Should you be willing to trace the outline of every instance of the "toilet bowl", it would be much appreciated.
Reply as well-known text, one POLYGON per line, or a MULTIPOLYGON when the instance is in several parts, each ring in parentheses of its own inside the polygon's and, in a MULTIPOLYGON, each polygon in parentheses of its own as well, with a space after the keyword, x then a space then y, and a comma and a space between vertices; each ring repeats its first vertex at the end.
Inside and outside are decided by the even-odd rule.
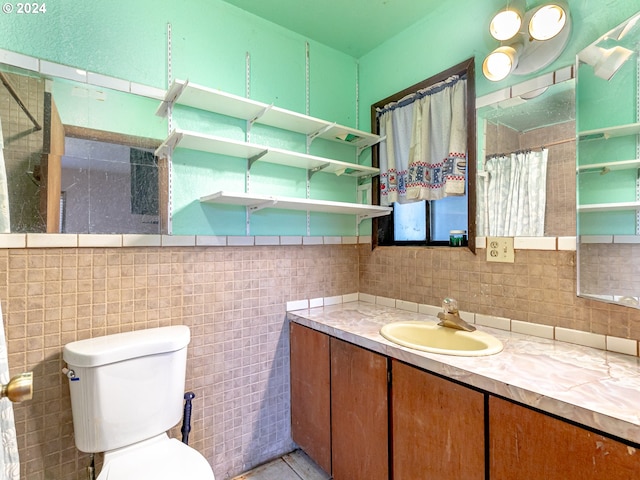
POLYGON ((201 480, 214 478, 210 466, 204 457, 195 450, 176 439, 171 439, 165 433, 158 436, 131 446, 105 453, 104 464, 97 480, 150 479, 194 479, 201 480))
POLYGON ((70 343, 64 347, 62 356, 68 366, 64 371, 69 380, 76 448, 87 453, 104 452, 104 463, 97 480, 167 480, 171 479, 214 480, 212 468, 204 456, 194 449, 176 439, 169 438, 166 432, 181 421, 185 381, 187 349, 190 339, 190 332, 187 326, 171 326, 109 335, 70 343))

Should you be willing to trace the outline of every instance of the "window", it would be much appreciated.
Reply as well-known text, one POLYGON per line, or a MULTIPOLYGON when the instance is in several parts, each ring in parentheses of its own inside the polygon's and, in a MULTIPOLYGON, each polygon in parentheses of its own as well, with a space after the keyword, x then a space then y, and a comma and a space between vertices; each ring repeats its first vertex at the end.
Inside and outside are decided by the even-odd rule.
MULTIPOLYGON (((385 138, 373 151, 373 165, 381 169, 381 176, 373 180, 374 203, 392 205, 394 210, 391 215, 374 219, 374 245, 448 245, 450 230, 466 230, 469 249, 475 252, 475 191, 476 149, 474 59, 471 58, 443 72, 393 95, 372 105, 372 130, 385 138), (434 152, 420 152, 415 140, 416 130, 409 123, 414 116, 411 105, 420 99, 433 95, 434 99, 439 92, 451 87, 456 89, 465 96, 458 95, 459 112, 464 118, 459 120, 467 129, 452 127, 451 137, 462 137, 463 152, 458 152, 448 144, 441 148, 451 147, 443 155, 436 153, 437 158, 451 157, 440 163, 425 160, 434 152), (395 179, 395 170, 386 168, 387 141, 392 141, 397 157, 417 159, 395 179), (397 108, 404 108, 404 119, 397 120, 391 132, 392 139, 386 139, 389 122, 383 114, 397 108), (423 192, 415 193, 416 187, 424 179, 434 180, 443 193, 435 195, 430 192, 431 184, 422 187, 423 192), (386 194, 392 189, 408 191, 406 197, 386 194), (397 122, 404 122, 405 127, 402 134, 398 133, 397 122), (404 198, 413 198, 409 202, 404 198)), ((428 134, 424 134, 423 145, 431 145, 428 134)), ((431 112, 438 106, 434 100, 431 112)))

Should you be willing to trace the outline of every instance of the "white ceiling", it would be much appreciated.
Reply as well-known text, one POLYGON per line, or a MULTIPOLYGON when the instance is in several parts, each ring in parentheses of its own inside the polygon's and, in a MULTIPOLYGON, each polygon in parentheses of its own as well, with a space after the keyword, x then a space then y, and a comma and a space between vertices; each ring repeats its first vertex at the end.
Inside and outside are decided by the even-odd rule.
POLYGON ((447 0, 228 0, 224 1, 311 39, 357 58, 362 56, 423 18, 439 7, 446 5, 447 0))

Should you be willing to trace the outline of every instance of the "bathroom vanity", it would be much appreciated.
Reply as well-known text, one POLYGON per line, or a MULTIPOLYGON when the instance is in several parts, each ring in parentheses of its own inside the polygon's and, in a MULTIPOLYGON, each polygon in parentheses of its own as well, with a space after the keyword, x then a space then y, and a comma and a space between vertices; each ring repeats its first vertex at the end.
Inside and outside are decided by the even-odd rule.
POLYGON ((611 478, 630 480, 640 477, 640 413, 640 366, 638 358, 479 326, 502 341, 505 350, 493 356, 463 357, 420 352, 391 343, 379 334, 380 327, 391 322, 420 319, 435 322, 435 317, 363 302, 352 302, 290 312, 292 427, 293 440, 336 480, 437 478, 442 479, 510 479, 581 480, 611 478))

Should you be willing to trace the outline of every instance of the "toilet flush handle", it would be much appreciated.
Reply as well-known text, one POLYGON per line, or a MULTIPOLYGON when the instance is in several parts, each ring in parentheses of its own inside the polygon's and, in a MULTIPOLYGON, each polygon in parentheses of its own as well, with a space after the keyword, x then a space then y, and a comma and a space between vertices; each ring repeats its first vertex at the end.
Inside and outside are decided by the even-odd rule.
POLYGON ((76 377, 75 372, 71 369, 69 369, 65 367, 65 368, 62 369, 62 373, 69 378, 70 381, 78 381, 80 377, 76 377))

